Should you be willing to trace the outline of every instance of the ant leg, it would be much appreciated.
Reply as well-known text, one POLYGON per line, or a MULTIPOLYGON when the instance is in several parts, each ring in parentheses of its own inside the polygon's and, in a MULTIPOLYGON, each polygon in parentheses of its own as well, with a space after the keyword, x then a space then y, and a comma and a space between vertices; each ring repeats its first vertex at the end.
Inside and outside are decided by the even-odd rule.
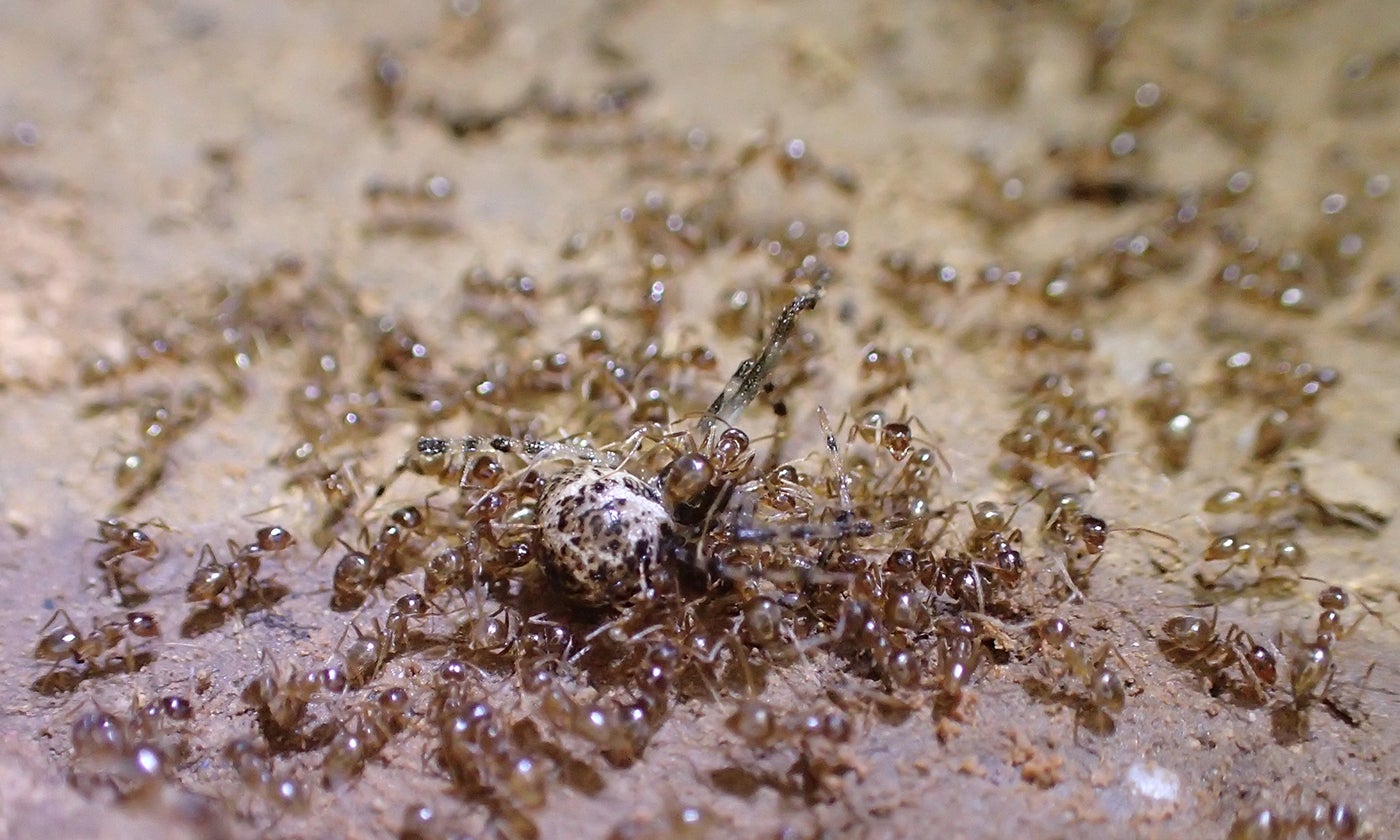
MULTIPOLYGON (((1105 642, 1100 651, 1096 656, 1098 667, 1102 667, 1106 659, 1107 653, 1112 653, 1115 658, 1119 661, 1128 672, 1132 678, 1135 685, 1141 686, 1141 681, 1133 667, 1123 655, 1118 647, 1110 642, 1105 642)), ((1141 693, 1143 689, 1139 688, 1137 693, 1141 693)))
POLYGON ((840 502, 842 516, 849 515, 852 508, 850 492, 850 478, 845 469, 837 444, 836 436, 832 431, 826 411, 823 406, 818 406, 817 411, 819 422, 825 437, 826 446, 831 457, 837 480, 838 498, 840 502))
POLYGON ((618 462, 610 467, 611 472, 615 473, 623 470, 626 464, 640 449, 646 434, 646 428, 638 428, 632 432, 621 442, 616 447, 624 452, 620 456, 610 448, 598 453, 599 455, 612 456, 610 459, 618 462))
POLYGON ((57 619, 62 616, 67 627, 77 632, 77 628, 69 615, 63 608, 57 608, 46 624, 41 627, 38 632, 41 636, 51 627, 52 627, 57 619))
POLYGON ((1071 594, 1069 599, 1071 603, 1082 603, 1086 600, 1084 594, 1075 583, 1067 561, 1067 556, 1065 552, 1057 552, 1055 559, 1055 569, 1063 580, 1071 594))
MULTIPOLYGON (((617 454, 596 449, 584 444, 571 441, 549 441, 501 436, 484 437, 470 436, 462 439, 457 445, 463 453, 493 451, 508 454, 515 454, 530 462, 541 460, 570 459, 608 467, 617 466, 617 454)), ((441 441, 437 439, 420 439, 420 450, 424 441, 441 441)))
POLYGON ((137 663, 134 650, 129 638, 124 638, 122 643, 123 651, 123 655, 128 673, 135 673, 137 669, 137 663))
POLYGON ((1212 578, 1207 580, 1204 574, 1198 571, 1195 575, 1198 584, 1205 589, 1214 589, 1225 576, 1230 572, 1245 564, 1241 561, 1233 561, 1228 564, 1217 574, 1212 578))

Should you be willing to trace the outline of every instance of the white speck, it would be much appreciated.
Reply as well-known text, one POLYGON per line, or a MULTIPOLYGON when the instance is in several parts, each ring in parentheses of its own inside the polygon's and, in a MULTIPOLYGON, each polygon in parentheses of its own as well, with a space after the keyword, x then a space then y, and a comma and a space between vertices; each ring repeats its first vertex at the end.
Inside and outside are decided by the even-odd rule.
POLYGON ((1174 771, 1153 763, 1136 762, 1130 767, 1127 774, 1128 781, 1136 793, 1150 799, 1161 801, 1176 801, 1180 791, 1180 778, 1174 771))

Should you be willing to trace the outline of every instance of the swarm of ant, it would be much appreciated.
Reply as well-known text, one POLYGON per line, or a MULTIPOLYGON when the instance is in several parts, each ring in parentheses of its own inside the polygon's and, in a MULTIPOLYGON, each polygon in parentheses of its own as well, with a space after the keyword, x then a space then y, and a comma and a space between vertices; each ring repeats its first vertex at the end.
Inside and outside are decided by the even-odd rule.
MULTIPOLYGON (((1251 178, 1167 199, 1158 225, 1114 239, 1089 259, 1060 261, 1040 276, 993 264, 971 274, 897 250, 881 256, 876 291, 911 317, 942 324, 944 307, 973 313, 948 327, 969 346, 996 345, 1019 365, 1010 429, 994 431, 993 473, 1005 482, 997 500, 960 498, 937 432, 891 402, 920 376, 921 348, 866 343, 859 360, 861 384, 846 411, 792 411, 825 362, 811 312, 842 287, 850 234, 842 227, 795 219, 775 232, 741 227, 727 212, 735 182, 766 161, 784 185, 817 183, 845 196, 859 188, 850 172, 820 162, 804 142, 766 137, 702 174, 712 189, 691 203, 653 191, 619 214, 624 241, 638 255, 630 305, 609 314, 641 324, 646 338, 633 346, 592 325, 537 353, 521 342, 471 366, 460 366, 404 317, 377 312, 347 283, 287 257, 251 284, 222 288, 207 322, 189 318, 186 302, 154 303, 128 318, 129 351, 85 363, 83 382, 114 391, 89 403, 88 414, 135 414, 137 440, 119 454, 113 512, 96 526, 98 584, 123 613, 85 625, 59 609, 42 629, 33 654, 47 669, 32 688, 49 695, 144 670, 162 652, 161 627, 189 640, 275 618, 284 598, 315 598, 317 621, 338 639, 323 660, 268 653, 232 687, 243 730, 215 744, 200 728, 217 692, 197 677, 193 694, 140 695, 126 712, 88 707, 72 720, 70 778, 82 792, 274 833, 383 765, 429 781, 437 797, 401 803, 398 837, 437 840, 469 829, 512 839, 538 837, 535 817, 560 790, 591 796, 645 757, 654 739, 690 706, 721 710, 729 756, 708 778, 718 790, 771 789, 794 808, 838 801, 863 772, 854 744, 872 727, 926 715, 944 740, 976 721, 977 695, 1016 685, 1064 723, 1075 746, 1102 749, 1142 689, 1145 655, 1127 649, 1133 623, 1088 618, 1096 574, 1115 533, 1151 541, 1174 560, 1197 547, 1177 536, 1095 515, 1095 482, 1136 433, 1153 467, 1174 475, 1189 467, 1206 393, 1264 410, 1252 429, 1253 486, 1226 486, 1205 500, 1196 594, 1211 605, 1140 629, 1184 683, 1248 709, 1269 709, 1280 742, 1303 742, 1318 709, 1351 728, 1365 721, 1332 691, 1353 595, 1328 585, 1311 640, 1219 618, 1219 605, 1268 579, 1304 580, 1306 534, 1339 527, 1373 536, 1385 520, 1322 499, 1286 457, 1323 434, 1322 399, 1340 375, 1280 341, 1232 344, 1211 381, 1195 382, 1165 359, 1150 365, 1130 423, 1111 397, 1090 394, 1093 307, 1182 262, 1182 252, 1207 239, 1236 248, 1213 282, 1248 303, 1307 317, 1333 290, 1316 280, 1323 253, 1276 257, 1222 223, 1251 178), (199 552, 184 576, 184 620, 144 611, 179 536, 165 521, 132 519, 178 465, 181 441, 213 415, 243 405, 256 364, 293 354, 301 376, 284 403, 292 440, 273 460, 312 513, 199 552), (759 256, 781 283, 723 288, 716 329, 733 337, 763 331, 759 349, 723 381, 715 349, 663 340, 664 311, 687 264, 726 247, 759 256), (297 592, 263 568, 271 557, 288 564, 315 557, 320 589, 297 592), (828 682, 793 705, 773 702, 771 686, 815 672, 828 682), (125 386, 163 364, 202 372, 180 388, 125 386), (422 435, 392 467, 376 473, 375 458, 406 423, 422 435), (822 444, 794 458, 791 443, 813 437, 822 444), (465 421, 491 426, 450 437, 465 421)), ((459 325, 513 339, 532 333, 550 302, 581 311, 595 277, 551 285, 525 272, 472 269, 462 277, 459 325)), ((1086 149, 1056 149, 1057 200, 1118 204, 1158 195, 1116 148, 1151 122, 1137 98, 1115 131, 1108 161, 1086 149)), ((378 182, 366 187, 373 236, 444 236, 451 186, 430 178, 421 191, 378 182)), ((1298 802, 1240 813, 1229 837, 1364 836, 1356 811, 1320 796, 1310 810, 1298 802)), ((679 801, 663 814, 619 821, 612 837, 698 836, 732 827, 706 808, 679 801)), ((999 232, 1019 219, 1013 191, 984 163, 966 204, 999 232)), ((691 135, 633 137, 638 167, 656 166, 679 146, 689 155, 705 145, 691 135)), ((602 117, 574 112, 553 119, 559 146, 585 145, 602 117)), ((390 57, 373 61, 379 107, 393 111, 398 83, 390 57)), ((560 252, 573 260, 597 245, 593 234, 575 233, 560 252)), ((500 118, 548 108, 539 92, 500 118)))
MULTIPOLYGON (((696 419, 672 422, 670 400, 654 415, 633 393, 652 394, 645 361, 627 359, 594 330, 578 338, 578 352, 531 360, 498 378, 520 397, 577 388, 597 394, 632 431, 601 447, 582 436, 549 439, 509 436, 423 437, 373 491, 333 486, 344 467, 315 466, 325 501, 319 536, 330 553, 325 610, 347 616, 338 658, 317 667, 272 660, 243 681, 239 696, 256 725, 211 753, 246 790, 233 812, 257 823, 305 813, 314 786, 345 789, 397 742, 421 743, 427 768, 460 803, 485 809, 488 827, 505 837, 534 837, 532 818, 556 783, 587 793, 606 785, 606 767, 630 767, 679 705, 704 701, 731 707, 726 726, 745 748, 780 760, 751 780, 803 802, 830 800, 856 768, 846 748, 869 713, 905 715, 924 707, 939 719, 959 721, 979 679, 1018 661, 1035 662, 1023 682, 1032 695, 1073 712, 1074 728, 1110 737, 1138 678, 1109 635, 1082 635, 1046 605, 1080 599, 1114 529, 1084 509, 1085 494, 1046 488, 1040 476, 1068 468, 1093 477, 1097 456, 1054 457, 1065 444, 1013 451, 1024 465, 1014 472, 1046 506, 1032 556, 1016 522, 1023 506, 947 499, 947 467, 937 446, 879 410, 866 411, 839 433, 819 407, 814 418, 824 442, 820 460, 766 458, 740 424, 756 400, 781 401, 775 383, 801 322, 838 280, 832 267, 812 257, 788 272, 799 291, 771 325, 761 351, 743 362, 696 419), (771 675, 821 658, 849 680, 809 712, 783 711, 762 698, 771 675), (393 508, 354 545, 324 535, 382 504, 410 474, 431 480, 421 501, 393 508), (500 697, 502 685, 516 685, 518 697, 500 697)), ((1286 696, 1279 709, 1298 718, 1327 699, 1347 595, 1333 587, 1322 594, 1317 638, 1286 659, 1284 688, 1278 688, 1279 652, 1235 625, 1219 632, 1214 620, 1179 615, 1163 625, 1161 645, 1170 660, 1205 677, 1211 689, 1255 706, 1286 696)), ((102 708, 79 716, 73 727, 73 783, 133 802, 185 784, 200 745, 193 701, 174 694, 143 706, 128 720, 102 708)), ((185 638, 275 607, 286 588, 260 575, 262 560, 297 546, 290 529, 273 524, 220 552, 204 545, 186 588, 185 638)), ((143 666, 135 642, 159 635, 155 616, 132 612, 86 633, 63 613, 44 629, 35 658, 79 666, 62 672, 71 683, 143 666)), ((152 525, 112 518, 99 521, 97 565, 112 599, 129 605, 148 598, 135 577, 161 557, 152 525)), ((1023 418, 1039 435, 1084 428, 1078 448, 1108 447, 1112 417, 1081 398, 1065 376, 1047 374, 1035 381, 1023 418)), ((430 355, 417 339, 380 319, 375 365, 418 402, 435 393, 430 355)), ((443 837, 455 820, 441 805, 414 803, 404 812, 401 837, 443 837)), ((293 394, 294 407, 314 388, 326 389, 320 403, 374 405, 317 382, 293 394)), ((671 818, 684 828, 713 824, 705 811, 681 808, 671 818)), ((658 377, 675 380, 674 363, 646 348, 658 377)), ((336 436, 323 433, 307 448, 334 452, 336 436)), ((1301 517, 1309 498, 1297 488, 1291 494, 1301 517)), ((1260 517, 1288 510, 1259 503, 1260 517)), ((708 351, 688 350, 689 359, 713 359, 708 351)))

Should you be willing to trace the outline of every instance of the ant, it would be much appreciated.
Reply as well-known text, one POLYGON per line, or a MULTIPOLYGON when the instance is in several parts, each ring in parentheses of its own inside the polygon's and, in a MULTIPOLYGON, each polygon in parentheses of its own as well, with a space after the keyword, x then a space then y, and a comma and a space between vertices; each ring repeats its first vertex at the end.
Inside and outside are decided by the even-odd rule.
POLYGON ((163 784, 186 749, 182 738, 172 742, 162 737, 168 722, 184 723, 192 717, 189 701, 181 697, 171 696, 154 701, 135 711, 131 719, 123 719, 101 709, 81 715, 72 723, 70 735, 73 755, 70 783, 81 790, 90 792, 98 788, 109 788, 125 801, 137 798, 163 784))
POLYGON ((1018 548, 1022 538, 1020 528, 1007 530, 1016 514, 1016 507, 1008 516, 993 502, 982 502, 971 508, 973 531, 965 541, 966 549, 972 554, 980 568, 986 569, 1001 583, 1014 588, 1023 578, 1026 571, 1026 564, 1018 548))
POLYGON ((353 620, 341 638, 353 630, 357 636, 345 649, 342 656, 344 664, 344 675, 350 688, 359 688, 368 683, 393 656, 403 651, 408 642, 406 622, 409 614, 416 611, 421 601, 422 611, 426 615, 426 603, 417 592, 402 597, 391 609, 388 616, 390 628, 386 629, 377 618, 373 619, 372 632, 365 633, 353 620))
MULTIPOLYGON (((967 504, 972 523, 972 532, 963 540, 960 552, 946 554, 937 564, 931 584, 938 593, 953 599, 967 609, 983 614, 990 609, 1003 609, 1009 606, 1004 599, 1025 579, 1027 567, 1019 548, 1022 536, 1020 529, 1009 529, 1019 507, 1006 514, 994 502, 982 502, 975 505, 967 504)), ((953 509, 949 508, 936 513, 945 517, 953 509)))
POLYGON ((1111 643, 1105 643, 1092 653, 1088 653, 1075 637, 1070 623, 1058 616, 1035 622, 1033 632, 1038 637, 1042 650, 1048 649, 1058 658, 1062 669, 1055 677, 1056 681, 1068 675, 1082 683, 1083 693, 1078 696, 1079 709, 1076 718, 1076 725, 1082 719, 1090 724, 1092 730, 1110 734, 1114 727, 1113 716, 1123 710, 1126 694, 1124 684, 1115 671, 1108 667, 1107 660, 1110 651, 1131 672, 1131 667, 1111 643))
POLYGON ((220 617, 232 609, 246 609, 276 601, 280 594, 270 586, 271 582, 257 579, 263 556, 284 552, 296 544, 296 539, 287 529, 277 525, 262 527, 257 531, 253 542, 240 546, 232 540, 227 541, 229 562, 220 562, 212 547, 206 543, 202 548, 198 564, 186 591, 186 602, 202 604, 202 608, 188 618, 184 629, 187 634, 195 632, 209 615, 220 617))
POLYGON ((937 648, 938 652, 937 685, 940 691, 940 705, 947 705, 949 712, 955 709, 983 658, 984 653, 977 630, 969 620, 962 618, 944 618, 939 621, 937 648))
POLYGON ((381 585, 403 569, 402 556, 411 536, 425 527, 426 517, 418 507, 410 505, 397 509, 390 514, 389 521, 381 529, 376 539, 363 552, 346 545, 348 550, 335 567, 332 578, 332 609, 340 611, 357 607, 365 601, 373 587, 381 585))
POLYGON ((280 813, 302 813, 309 807, 309 792, 300 781, 291 776, 279 777, 274 774, 272 759, 266 744, 249 738, 239 738, 227 743, 223 750, 224 757, 229 761, 244 786, 265 799, 280 813))
POLYGON ((865 348, 861 355, 861 369, 862 382, 867 383, 854 402, 859 406, 870 405, 901 389, 909 387, 914 381, 914 372, 919 362, 925 361, 913 347, 906 345, 894 352, 872 345, 865 348))
POLYGON ((1177 376, 1175 367, 1171 362, 1159 359, 1151 363, 1147 382, 1136 405, 1145 420, 1151 424, 1159 462, 1164 471, 1178 473, 1187 465, 1198 425, 1197 418, 1188 412, 1189 394, 1188 389, 1177 376))
MULTIPOLYGON (((1084 597, 1078 585, 1086 580, 1103 557, 1109 535, 1113 533, 1144 534, 1155 536, 1176 546, 1180 543, 1171 535, 1145 527, 1110 527, 1105 520, 1085 511, 1079 497, 1071 493, 1057 495, 1048 511, 1043 530, 1062 549, 1057 557, 1059 570, 1072 594, 1079 601, 1084 597), (1090 561, 1087 567, 1079 565, 1086 559, 1090 561)), ((1169 548, 1164 551, 1175 556, 1169 548)))
POLYGON ((159 520, 150 520, 133 525, 125 520, 113 517, 98 521, 98 535, 88 541, 101 543, 103 548, 95 562, 105 575, 109 594, 115 597, 119 606, 133 606, 146 599, 147 595, 136 583, 136 576, 152 567, 159 560, 160 547, 145 529, 149 525, 169 531, 169 527, 159 520), (127 560, 134 558, 147 562, 145 568, 134 572, 127 567, 127 560))
POLYGON ((285 677, 275 662, 264 651, 263 657, 269 664, 269 669, 259 674, 244 687, 240 698, 256 710, 266 735, 290 733, 304 716, 308 703, 322 692, 337 694, 344 693, 348 687, 348 678, 342 670, 333 667, 302 671, 293 668, 285 677))
POLYGON ((1331 690, 1337 671, 1335 643, 1350 633, 1359 622, 1368 616, 1381 619, 1367 604, 1360 604, 1366 613, 1349 626, 1343 625, 1342 614, 1350 605, 1351 598, 1343 588, 1329 585, 1318 594, 1317 603, 1320 609, 1313 640, 1300 644, 1288 661, 1289 701, 1276 709, 1274 715, 1275 734, 1282 741, 1295 741, 1306 738, 1307 712, 1315 704, 1320 704, 1341 722, 1352 728, 1360 727, 1365 721, 1365 715, 1334 697, 1331 690))
POLYGON ((210 416, 215 395, 208 387, 196 386, 176 394, 154 393, 147 396, 139 411, 138 422, 139 445, 121 455, 114 477, 115 486, 122 494, 116 506, 117 510, 123 512, 130 510, 159 486, 166 473, 175 443, 210 416))
POLYGON ((395 181, 380 177, 371 178, 364 184, 363 195, 372 217, 365 227, 371 235, 403 234, 419 237, 434 237, 452 233, 455 226, 448 208, 455 196, 456 188, 449 177, 439 174, 430 174, 414 182, 395 181))
POLYGON ((913 426, 917 426, 927 436, 928 431, 919 420, 906 414, 899 420, 894 420, 881 410, 869 410, 855 419, 847 434, 847 445, 853 444, 859 439, 890 458, 900 468, 882 476, 874 475, 884 495, 911 498, 902 506, 907 507, 906 515, 911 521, 928 517, 926 499, 933 496, 941 476, 940 467, 951 475, 953 469, 935 443, 915 435, 913 426))
POLYGON ((512 724, 485 701, 445 704, 435 716, 441 742, 436 751, 437 763, 448 775, 458 796, 485 801, 493 820, 507 824, 513 830, 506 836, 537 836, 538 831, 525 811, 541 808, 546 801, 548 775, 541 754, 563 765, 576 765, 595 781, 589 783, 590 793, 602 788, 603 783, 590 768, 544 738, 533 720, 523 719, 512 724))
POLYGON ((1304 803, 1301 787, 1293 786, 1280 806, 1255 806, 1238 814, 1230 827, 1226 840, 1288 840, 1292 838, 1331 838, 1335 840, 1344 840, 1371 835, 1364 831, 1361 818, 1351 806, 1336 802, 1321 793, 1315 794, 1311 803, 1304 803))
POLYGON ((1341 615, 1351 603, 1346 591, 1336 586, 1329 586, 1320 592, 1317 600, 1319 611, 1314 639, 1298 649, 1290 660, 1290 687, 1294 712, 1302 713, 1313 701, 1320 701, 1350 725, 1356 725, 1350 714, 1345 712, 1335 703, 1330 701, 1329 692, 1336 670, 1334 649, 1336 641, 1349 634, 1355 623, 1350 627, 1343 627, 1341 615))
POLYGON ((159 624, 153 615, 143 612, 127 612, 122 618, 99 624, 94 620, 94 631, 84 634, 64 609, 58 609, 40 631, 40 637, 33 654, 35 659, 54 663, 55 670, 66 660, 71 659, 91 674, 99 673, 106 667, 98 662, 100 658, 120 645, 126 645, 125 660, 128 670, 135 671, 141 663, 130 648, 132 638, 148 639, 160 636, 159 624))
POLYGON ((409 693, 401 687, 389 687, 379 691, 371 698, 355 707, 347 720, 342 720, 326 751, 322 772, 329 787, 338 787, 359 774, 367 761, 380 753, 396 735, 406 727, 411 717, 409 693))
POLYGON ((1193 667, 1207 677, 1214 695, 1216 689, 1226 685, 1240 699, 1256 705, 1265 702, 1278 677, 1277 660, 1272 650, 1256 642, 1245 630, 1232 623, 1223 636, 1217 631, 1218 607, 1208 621, 1197 616, 1179 615, 1168 619, 1163 626, 1164 639, 1159 642, 1165 653, 1182 667, 1193 667), (1230 667, 1237 667, 1241 678, 1239 682, 1227 680, 1230 667))
POLYGON ((162 780, 169 770, 189 758, 188 724, 193 717, 193 706, 187 698, 177 695, 167 695, 141 705, 140 700, 133 697, 129 716, 123 719, 102 709, 80 715, 71 726, 73 758, 70 782, 81 790, 88 791, 100 787, 114 788, 123 799, 139 795, 151 784, 162 780))

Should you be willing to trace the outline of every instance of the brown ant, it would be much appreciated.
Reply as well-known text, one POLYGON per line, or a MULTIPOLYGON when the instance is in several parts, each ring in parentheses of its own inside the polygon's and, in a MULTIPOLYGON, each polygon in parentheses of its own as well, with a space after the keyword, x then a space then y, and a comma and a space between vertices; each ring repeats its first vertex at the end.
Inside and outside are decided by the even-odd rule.
MULTIPOLYGON (((1084 510, 1079 497, 1068 492, 1055 497, 1043 527, 1051 542, 1060 549, 1057 559, 1061 573, 1072 594, 1082 601, 1083 595, 1079 587, 1103 558, 1108 538, 1112 533, 1147 534, 1174 545, 1180 544, 1171 535, 1145 527, 1110 527, 1106 521, 1084 510), (1086 559, 1090 561, 1087 567, 1080 564, 1086 559)), ((1171 555, 1171 549, 1165 549, 1171 555)))
POLYGON ((295 668, 285 675, 264 650, 263 658, 269 663, 268 669, 249 681, 241 693, 241 699, 256 710, 264 733, 273 741, 279 741, 291 734, 303 717, 309 702, 321 693, 340 694, 348 689, 348 678, 342 670, 334 667, 302 671, 295 668))
POLYGON ((128 612, 122 618, 102 623, 94 622, 94 629, 88 633, 81 631, 64 609, 58 609, 40 631, 40 637, 32 655, 36 660, 53 662, 53 669, 40 682, 46 682, 65 660, 71 659, 83 669, 83 674, 98 674, 111 667, 111 663, 100 662, 102 657, 119 646, 125 646, 124 661, 129 671, 135 671, 148 657, 137 656, 131 648, 133 639, 150 639, 160 636, 159 624, 153 615, 143 612, 128 612))
POLYGON ((1348 840, 1371 835, 1364 831, 1362 821, 1354 809, 1319 793, 1313 796, 1310 803, 1304 803, 1301 787, 1296 786, 1289 791, 1281 806, 1254 806, 1239 813, 1231 824, 1226 840, 1291 840, 1295 838, 1314 838, 1332 840, 1348 840))
POLYGON ((1164 637, 1159 645, 1180 666, 1194 668, 1209 680, 1213 695, 1218 688, 1229 688, 1240 700, 1255 705, 1264 703, 1275 685, 1278 675, 1277 660, 1273 651, 1257 643, 1245 630, 1232 623, 1222 637, 1217 631, 1218 607, 1208 622, 1198 616, 1180 615, 1168 619, 1163 626, 1164 637), (1233 667, 1238 669, 1240 680, 1229 680, 1228 671, 1233 667))
POLYGON ((101 543, 103 547, 96 562, 106 578, 108 593, 115 597, 119 606, 130 606, 140 603, 148 596, 136 583, 136 575, 147 570, 159 560, 160 547, 145 529, 149 526, 170 530, 161 520, 151 520, 134 525, 119 518, 98 519, 98 535, 88 541, 101 543), (132 557, 146 562, 145 568, 134 571, 128 568, 128 562, 132 557))
POLYGON ((1058 680, 1067 676, 1079 681, 1083 690, 1076 697, 1079 706, 1075 724, 1083 720, 1096 732, 1111 733, 1114 727, 1113 716, 1121 712, 1124 706, 1126 694, 1123 682, 1107 664, 1108 655, 1112 653, 1131 673, 1131 668, 1114 646, 1106 642, 1090 654, 1074 636, 1070 624, 1062 618, 1054 617, 1035 622, 1033 629, 1042 649, 1051 651, 1059 661, 1062 670, 1053 676, 1058 680))
POLYGON ((186 591, 186 602, 202 605, 186 621, 182 629, 186 635, 196 635, 212 621, 222 620, 222 616, 233 609, 246 610, 275 601, 286 589, 278 590, 271 581, 258 579, 263 557, 285 551, 297 543, 294 536, 282 526, 262 527, 257 531, 253 542, 240 546, 232 540, 227 540, 228 562, 220 562, 212 547, 207 543, 202 547, 198 564, 186 591))
POLYGON ((392 657, 401 652, 408 641, 406 623, 408 616, 400 611, 407 609, 413 610, 421 597, 414 593, 400 599, 388 614, 393 628, 386 630, 377 617, 372 620, 372 630, 366 633, 353 620, 342 636, 342 641, 353 630, 356 638, 347 645, 342 654, 344 675, 350 688, 360 688, 367 684, 392 657))
POLYGON ((196 386, 173 396, 158 393, 150 395, 140 409, 137 427, 140 443, 133 449, 121 454, 113 481, 122 495, 114 508, 120 512, 129 511, 157 487, 166 473, 170 452, 176 442, 192 429, 206 420, 211 413, 214 393, 206 386, 196 386))
POLYGON ((1293 705, 1299 712, 1318 699, 1326 699, 1335 672, 1334 649, 1336 642, 1350 632, 1351 628, 1343 626, 1341 614, 1350 605, 1350 597, 1341 587, 1329 586, 1319 594, 1317 601, 1320 609, 1313 641, 1301 646, 1290 660, 1290 685, 1293 705))
POLYGON ((848 443, 852 443, 858 438, 872 445, 878 450, 884 452, 896 462, 901 462, 910 455, 914 444, 917 440, 910 423, 923 427, 916 418, 906 418, 899 420, 891 420, 884 411, 871 410, 864 413, 852 424, 848 434, 848 443))
POLYGON ((602 783, 587 766, 568 755, 563 749, 545 739, 533 721, 526 719, 511 723, 487 702, 475 701, 445 705, 435 721, 439 731, 438 763, 448 775, 458 796, 484 801, 491 813, 492 821, 501 824, 508 836, 537 836, 538 831, 528 813, 543 806, 547 795, 548 767, 541 759, 545 755, 557 763, 585 767, 596 780, 588 785, 590 792, 600 789, 602 783))
POLYGON ((1188 395, 1186 386, 1178 378, 1174 365, 1164 360, 1156 360, 1150 365, 1148 380, 1138 404, 1139 410, 1151 425, 1159 461, 1164 470, 1178 473, 1186 466, 1195 437, 1197 420, 1188 410, 1188 395))
POLYGON ((860 369, 862 382, 866 384, 853 403, 859 407, 871 405, 899 390, 911 386, 914 380, 914 373, 920 361, 920 353, 907 344, 894 352, 875 346, 869 346, 862 351, 860 369))
POLYGON ((751 781, 768 785, 783 793, 801 795, 809 801, 816 801, 829 795, 839 776, 853 769, 838 749, 853 738, 854 727, 849 716, 840 709, 796 711, 781 715, 768 703, 752 699, 743 702, 726 721, 727 727, 753 749, 766 752, 781 746, 795 746, 797 754, 795 762, 784 772, 760 772, 744 771, 751 781))
POLYGON ((945 619, 940 620, 937 645, 938 660, 936 685, 940 692, 940 703, 948 707, 949 711, 956 708, 963 693, 983 659, 984 651, 979 642, 979 635, 973 624, 967 619, 945 619))
POLYGON ((1327 586, 1318 595, 1317 602, 1320 609, 1313 639, 1299 645, 1288 661, 1289 701, 1275 710, 1273 722, 1276 736, 1283 742, 1292 742, 1306 737, 1307 713, 1314 704, 1320 704, 1331 714, 1349 727, 1356 728, 1364 724, 1365 716, 1338 699, 1330 692, 1337 672, 1336 642, 1348 635, 1356 625, 1367 616, 1380 617, 1363 602, 1365 613, 1349 626, 1343 625, 1342 614, 1351 604, 1350 596, 1339 586, 1327 586))
POLYGON ((341 611, 355 608, 364 602, 372 590, 403 570, 403 558, 412 552, 407 551, 411 537, 424 528, 426 520, 421 508, 411 505, 395 509, 373 542, 363 551, 346 546, 347 552, 336 565, 332 577, 332 609, 341 611))
POLYGON ((189 702, 179 697, 169 697, 152 703, 127 720, 102 710, 85 713, 74 721, 71 728, 73 759, 70 781, 79 790, 90 792, 99 788, 108 788, 125 800, 138 798, 162 785, 182 756, 181 744, 161 744, 158 731, 169 721, 182 722, 190 719, 189 702))
POLYGON ((389 742, 408 725, 411 717, 410 696, 403 687, 389 687, 376 692, 372 697, 357 705, 341 723, 327 748, 322 771, 328 785, 338 787, 360 773, 366 762, 383 751, 389 742))
POLYGON ((1303 527, 1341 525, 1357 528, 1369 534, 1378 533, 1384 522, 1368 512, 1353 510, 1353 506, 1334 504, 1319 496, 1305 485, 1301 468, 1292 467, 1285 470, 1279 483, 1262 487, 1251 493, 1237 486, 1226 486, 1212 493, 1203 504, 1203 511, 1214 518, 1218 527, 1212 530, 1212 539, 1202 553, 1205 563, 1225 562, 1225 567, 1210 580, 1198 572, 1197 581, 1204 588, 1214 588, 1232 569, 1247 566, 1259 569, 1261 581, 1266 580, 1265 574, 1276 567, 1295 570, 1307 562, 1307 553, 1295 535, 1303 527))
POLYGON ((301 782, 292 776, 279 777, 274 773, 273 762, 266 743, 248 738, 237 738, 224 745, 223 753, 246 788, 269 803, 277 813, 304 813, 309 806, 309 792, 301 782))
POLYGON ((449 209, 457 191, 451 179, 441 174, 430 174, 410 184, 375 176, 366 182, 363 189, 363 195, 370 209, 371 220, 366 226, 367 232, 376 235, 406 234, 417 237, 433 237, 451 234, 455 228, 449 209))
POLYGON ((1008 530, 1017 512, 1019 504, 1008 516, 993 502, 982 502, 971 508, 973 531, 965 540, 965 547, 981 568, 986 570, 1005 586, 1013 588, 1020 583, 1026 572, 1026 565, 1019 549, 1022 536, 1020 528, 1008 530))

